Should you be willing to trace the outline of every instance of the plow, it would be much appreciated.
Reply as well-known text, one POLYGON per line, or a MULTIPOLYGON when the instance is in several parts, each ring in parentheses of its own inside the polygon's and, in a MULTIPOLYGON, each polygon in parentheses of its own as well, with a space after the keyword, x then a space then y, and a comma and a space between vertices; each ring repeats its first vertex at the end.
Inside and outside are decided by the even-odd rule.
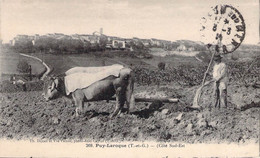
MULTIPOLYGON (((150 98, 136 97, 135 98, 135 102, 152 102, 159 101, 163 103, 178 103, 179 101, 179 99, 177 98, 160 98, 156 97, 150 98)), ((117 99, 114 97, 109 100, 115 101, 117 99)))

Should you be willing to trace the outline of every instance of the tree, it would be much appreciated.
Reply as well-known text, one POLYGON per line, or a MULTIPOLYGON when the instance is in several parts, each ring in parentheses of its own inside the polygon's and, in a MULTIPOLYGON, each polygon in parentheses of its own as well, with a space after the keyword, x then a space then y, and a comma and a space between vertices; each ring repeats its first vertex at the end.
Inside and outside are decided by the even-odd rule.
POLYGON ((181 43, 176 42, 172 42, 171 46, 172 48, 172 49, 176 50, 178 46, 179 48, 180 44, 181 43))
POLYGON ((158 65, 159 70, 165 70, 165 64, 166 66, 165 62, 160 62, 158 65))
POLYGON ((40 39, 36 40, 34 48, 35 46, 36 50, 40 50, 42 53, 42 51, 46 52, 50 50, 57 50, 59 49, 58 44, 56 39, 52 37, 41 37, 40 39))
POLYGON ((99 43, 96 42, 96 43, 91 44, 91 49, 92 51, 96 51, 100 50, 100 46, 99 43))
POLYGON ((29 73, 30 71, 30 65, 24 60, 20 61, 19 62, 17 65, 17 71, 21 73, 29 73))
POLYGON ((106 46, 108 41, 106 36, 105 35, 101 35, 100 39, 99 44, 101 50, 105 50, 106 46))
POLYGON ((24 53, 29 53, 33 52, 33 45, 31 40, 24 39, 22 40, 17 40, 14 46, 14 49, 19 52, 24 53))
POLYGON ((82 53, 84 49, 84 45, 80 40, 72 39, 70 41, 70 48, 71 52, 80 53, 82 53))
POLYGON ((84 41, 83 48, 84 46, 84 52, 86 53, 90 51, 91 47, 91 43, 88 41, 84 41))
POLYGON ((68 52, 69 48, 68 49, 69 45, 68 47, 69 43, 68 39, 61 39, 59 44, 59 48, 62 53, 64 53, 68 52))
POLYGON ((140 50, 144 49, 144 45, 140 40, 136 43, 135 47, 136 45, 136 49, 140 50))

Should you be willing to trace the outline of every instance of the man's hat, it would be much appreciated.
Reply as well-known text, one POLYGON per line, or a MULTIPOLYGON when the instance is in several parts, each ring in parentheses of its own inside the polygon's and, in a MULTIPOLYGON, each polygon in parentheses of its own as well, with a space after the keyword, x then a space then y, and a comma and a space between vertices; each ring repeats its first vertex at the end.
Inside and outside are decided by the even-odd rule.
POLYGON ((214 55, 213 61, 214 59, 214 61, 219 60, 223 57, 219 56, 221 55, 220 54, 214 55))

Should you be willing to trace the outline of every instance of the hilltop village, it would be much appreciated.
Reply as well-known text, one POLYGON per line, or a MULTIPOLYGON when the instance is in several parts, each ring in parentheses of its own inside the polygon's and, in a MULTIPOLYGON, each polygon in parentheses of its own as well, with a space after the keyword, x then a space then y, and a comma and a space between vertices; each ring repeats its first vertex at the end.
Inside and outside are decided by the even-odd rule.
POLYGON ((154 38, 148 39, 143 39, 135 37, 131 38, 126 38, 111 36, 103 34, 103 30, 101 27, 100 32, 96 31, 91 34, 77 34, 67 35, 60 33, 55 33, 43 35, 36 34, 34 35, 18 35, 11 40, 10 39, 9 45, 13 46, 18 49, 21 47, 28 50, 35 48, 41 51, 53 53, 54 52, 63 52, 74 53, 95 51, 112 50, 124 50, 129 51, 142 50, 146 50, 153 47, 158 48, 162 48, 169 51, 183 51, 187 52, 196 51, 201 51, 206 50, 202 42, 197 42, 185 40, 171 41, 158 39, 154 38))

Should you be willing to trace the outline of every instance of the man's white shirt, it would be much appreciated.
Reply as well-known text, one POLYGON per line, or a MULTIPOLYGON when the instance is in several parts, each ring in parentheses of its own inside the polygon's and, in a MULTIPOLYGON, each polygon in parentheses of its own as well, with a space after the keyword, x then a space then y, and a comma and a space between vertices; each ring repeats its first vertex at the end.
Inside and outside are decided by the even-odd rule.
POLYGON ((213 79, 215 79, 217 81, 227 83, 228 80, 226 79, 228 79, 227 74, 227 67, 225 63, 218 63, 220 64, 215 64, 213 68, 213 79))

